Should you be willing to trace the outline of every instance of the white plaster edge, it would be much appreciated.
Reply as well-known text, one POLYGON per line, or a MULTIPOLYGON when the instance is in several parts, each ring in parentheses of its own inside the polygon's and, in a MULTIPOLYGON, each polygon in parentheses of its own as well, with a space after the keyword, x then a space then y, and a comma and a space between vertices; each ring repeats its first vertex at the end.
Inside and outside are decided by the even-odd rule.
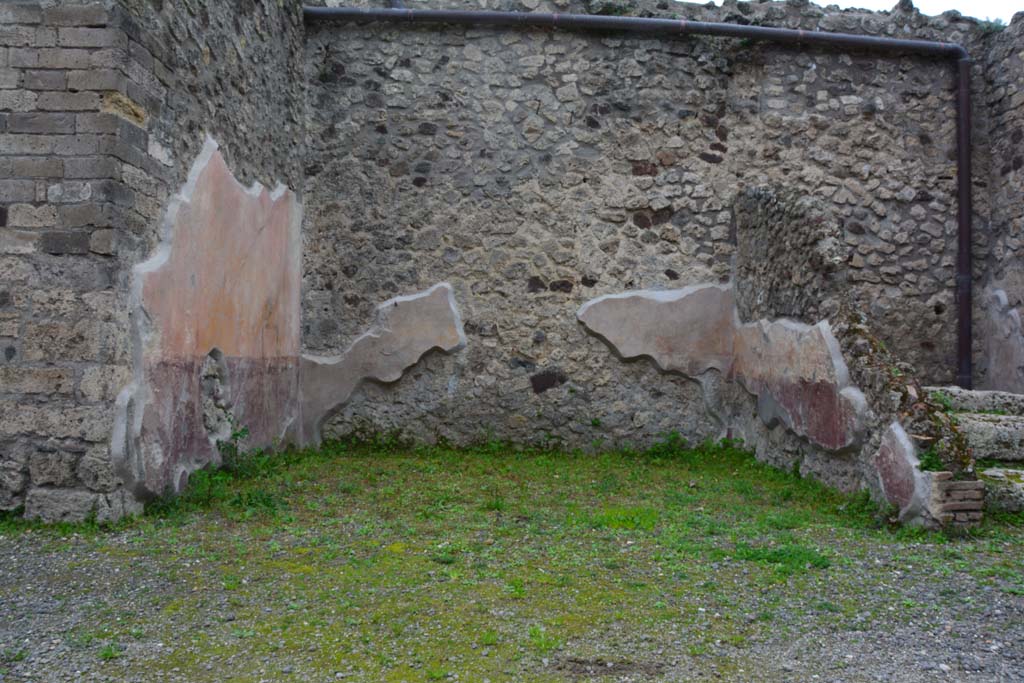
POLYGON ((581 322, 585 322, 583 318, 591 307, 608 300, 613 300, 635 298, 643 298, 659 303, 669 303, 677 301, 699 290, 715 288, 723 292, 733 289, 731 284, 704 283, 697 283, 683 288, 660 290, 637 290, 601 295, 586 302, 577 310, 576 317, 581 322))
MULTIPOLYGON (((673 303, 699 291, 713 288, 722 293, 730 292, 732 288, 731 283, 724 284, 710 283, 698 283, 681 288, 660 290, 638 290, 602 295, 585 302, 576 312, 577 321, 584 325, 588 334, 598 339, 611 349, 613 354, 623 362, 645 359, 652 363, 660 373, 675 374, 692 379, 697 378, 678 368, 663 365, 653 353, 643 352, 633 355, 627 355, 604 334, 593 328, 585 319, 587 311, 592 307, 609 300, 621 300, 633 298, 642 298, 658 303, 673 303)), ((739 323, 738 313, 734 304, 732 314, 734 330, 738 329, 739 323)), ((712 365, 702 371, 699 375, 712 369, 727 373, 729 368, 719 368, 712 365)))
POLYGON ((365 340, 380 337, 381 333, 389 329, 386 325, 388 309, 399 304, 412 302, 429 297, 437 290, 441 288, 446 289, 448 304, 452 313, 458 336, 458 342, 454 347, 444 350, 448 353, 454 353, 466 347, 467 341, 461 316, 454 294, 454 290, 448 282, 442 282, 432 286, 426 290, 407 295, 396 296, 377 305, 375 319, 368 330, 357 337, 340 354, 332 355, 302 354, 301 360, 328 366, 336 365, 342 362, 352 351, 359 344, 365 340))
MULTIPOLYGON (((907 455, 906 460, 913 472, 914 489, 910 502, 899 511, 899 522, 904 523, 913 523, 926 524, 930 519, 929 502, 931 491, 931 476, 926 472, 920 471, 920 463, 917 453, 917 449, 899 421, 895 420, 887 427, 886 432, 892 432, 894 438, 898 445, 907 455)), ((879 487, 888 501, 888 493, 880 472, 878 472, 879 487)), ((887 434, 883 433, 883 441, 887 434)))
MULTIPOLYGON (((142 300, 145 275, 154 272, 167 263, 173 250, 174 228, 182 205, 191 203, 199 179, 221 147, 211 134, 205 133, 203 146, 191 165, 184 184, 170 199, 157 231, 158 242, 150 257, 133 266, 128 296, 129 320, 132 367, 132 380, 119 392, 115 401, 110 450, 111 466, 122 479, 122 483, 139 499, 141 492, 138 486, 145 473, 132 471, 130 442, 140 437, 145 408, 150 398, 145 373, 144 362, 145 350, 153 334, 142 300)), ((303 209, 295 194, 281 181, 268 194, 270 201, 275 203, 289 193, 293 196, 289 241, 296 260, 292 265, 301 285, 301 230, 303 209)), ((247 189, 237 178, 234 172, 228 167, 232 182, 246 195, 260 197, 266 189, 259 181, 254 181, 247 189)), ((301 351, 301 314, 297 312, 294 324, 298 326, 298 350, 301 351)), ((295 289, 297 299, 294 310, 298 311, 301 300, 301 286, 295 289)), ((283 439, 296 417, 292 417, 281 433, 283 439)))
MULTIPOLYGON (((832 358, 837 386, 844 388, 851 386, 849 371, 839 344, 832 331, 831 325, 826 319, 810 325, 787 317, 772 319, 762 319, 745 323, 739 319, 738 307, 734 304, 732 313, 734 328, 737 332, 744 328, 759 327, 763 335, 767 334, 766 328, 770 325, 780 325, 803 335, 817 329, 821 335, 832 358)), ((636 297, 650 300, 657 303, 670 303, 678 301, 701 290, 713 288, 723 293, 733 291, 735 286, 731 282, 726 284, 710 283, 697 283, 681 288, 661 290, 639 290, 603 295, 585 302, 577 311, 576 316, 578 321, 586 324, 585 317, 588 310, 592 307, 608 300, 627 299, 636 297)), ((587 325, 587 329, 607 342, 603 335, 597 333, 587 325)), ((655 361, 661 371, 670 371, 662 367, 655 361)), ((632 356, 628 358, 636 358, 641 356, 632 356)))

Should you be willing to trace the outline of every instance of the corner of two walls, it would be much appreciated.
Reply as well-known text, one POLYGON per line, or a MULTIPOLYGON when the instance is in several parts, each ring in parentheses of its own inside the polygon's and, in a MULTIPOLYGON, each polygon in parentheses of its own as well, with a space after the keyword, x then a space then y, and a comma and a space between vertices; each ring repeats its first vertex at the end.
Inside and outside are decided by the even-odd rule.
POLYGON ((0 231, 0 351, 0 507, 49 521, 112 520, 139 510, 143 499, 178 486, 187 470, 217 454, 206 434, 223 435, 233 410, 264 444, 279 435, 276 390, 294 394, 298 371, 301 246, 299 200, 291 191, 261 189, 257 182, 301 189, 304 106, 301 3, 153 3, 136 0, 95 2, 0 3, 0 166, 3 170, 0 231), (212 148, 208 134, 223 145, 224 158, 212 148), (263 288, 224 276, 242 275, 263 288), (167 422, 168 411, 177 413, 180 424, 167 422))
POLYGON ((984 99, 977 104, 987 109, 989 127, 986 133, 991 156, 987 189, 989 193, 988 236, 984 251, 976 251, 976 284, 975 315, 977 334, 975 356, 978 360, 978 387, 1024 393, 1024 330, 1021 319, 1024 308, 1024 13, 1018 13, 1008 27, 989 36, 984 71, 988 85, 984 99))
POLYGON ((265 0, 240 5, 208 2, 189 4, 118 0, 122 16, 152 60, 133 69, 148 88, 135 90, 132 102, 149 114, 142 133, 148 154, 163 165, 160 200, 152 204, 132 264, 126 264, 122 282, 131 316, 129 333, 133 377, 118 395, 110 458, 115 471, 137 502, 181 490, 192 471, 220 460, 217 442, 234 439, 244 447, 272 447, 288 440, 297 427, 300 338, 302 219, 301 185, 305 94, 301 76, 303 29, 300 2, 265 0))
MULTIPOLYGON (((245 426, 255 447, 284 440, 311 442, 366 420, 378 428, 414 427, 418 438, 451 438, 455 443, 490 435, 528 442, 544 431, 560 439, 591 443, 683 430, 689 437, 718 436, 746 424, 758 449, 802 462, 806 470, 842 488, 858 487, 869 476, 861 459, 826 455, 848 451, 862 430, 863 398, 858 399, 828 331, 819 326, 739 321, 734 306, 687 306, 683 300, 732 289, 709 283, 673 303, 706 316, 722 312, 721 348, 680 375, 664 375, 648 364, 624 364, 584 330, 560 298, 595 302, 579 311, 580 320, 625 355, 693 354, 693 349, 661 348, 674 333, 628 354, 613 341, 615 327, 642 336, 646 331, 632 323, 609 328, 587 321, 617 297, 598 297, 644 286, 659 288, 714 282, 732 269, 731 239, 716 183, 726 183, 738 148, 754 155, 741 140, 760 129, 778 148, 754 161, 751 182, 778 181, 769 169, 802 163, 786 139, 828 125, 814 111, 843 112, 846 135, 871 100, 870 117, 885 116, 885 94, 850 95, 842 59, 823 59, 815 104, 786 102, 787 68, 758 52, 764 84, 737 73, 702 96, 694 91, 674 123, 655 118, 664 141, 646 145, 630 121, 589 79, 566 80, 547 92, 551 63, 536 53, 584 59, 595 47, 589 37, 509 36, 518 73, 497 78, 485 54, 459 31, 444 46, 412 36, 422 53, 408 60, 391 29, 358 29, 343 44, 330 44, 330 29, 304 45, 300 3, 164 3, 158 11, 142 0, 86 6, 84 13, 105 13, 77 34, 46 26, 46 14, 0 18, 33 27, 24 40, 88 41, 89 47, 7 49, 23 85, 81 87, 72 67, 86 52, 96 62, 88 76, 108 79, 89 101, 67 106, 96 106, 95 123, 88 114, 68 114, 74 126, 108 125, 93 158, 77 166, 107 170, 112 215, 76 231, 69 207, 56 205, 82 193, 91 181, 32 182, 33 194, 2 230, 3 258, 20 280, 13 304, 0 302, 10 346, 25 364, 2 368, 28 407, 11 407, 16 418, 0 436, 9 450, 0 461, 4 505, 47 519, 115 518, 138 508, 138 501, 181 487, 192 470, 218 458, 214 442, 245 426), (432 75, 453 49, 475 67, 464 75, 505 90, 503 114, 487 100, 443 124, 454 95, 432 75), (598 196, 585 191, 608 126, 628 143, 606 155, 610 164, 594 177, 598 196), (770 371, 783 362, 800 367, 798 347, 813 336, 823 362, 783 377, 770 371), (108 356, 52 362, 83 336, 108 356), (49 321, 63 315, 62 295, 53 284, 71 278, 77 323, 49 321), (401 387, 386 386, 433 349, 471 351, 453 356, 430 355, 401 387), (567 210, 575 207, 596 221, 577 225, 544 193, 563 193, 567 210), (835 410, 816 413, 814 382, 821 382, 835 410), (99 465, 103 490, 94 490, 85 473, 99 465), (50 221, 37 234, 17 221, 50 221), (507 104, 536 101, 535 115, 507 104), (753 105, 738 90, 759 90, 753 105)), ((843 224, 843 240, 856 246, 866 229, 886 246, 900 237, 871 227, 867 211, 881 215, 920 204, 908 189, 883 185, 886 200, 862 207, 859 199, 871 182, 833 181, 818 171, 798 171, 797 185, 828 190, 843 224)), ((687 63, 697 79, 729 73, 730 51, 715 60, 713 47, 701 40, 668 57, 638 51, 640 61, 592 73, 630 79, 633 70, 668 68, 665 59, 687 63)), ((899 273, 884 270, 895 248, 858 252, 859 287, 887 286, 899 273)), ((900 261, 924 258, 924 267, 946 268, 948 244, 929 256, 899 248, 900 261)), ((907 219, 931 224, 946 205, 911 210, 907 219)), ((18 93, 19 126, 42 96, 18 93)), ((657 91, 642 93, 631 105, 657 111, 657 91)), ((813 64, 795 61, 804 84, 816 83, 813 64)), ((815 7, 787 11, 809 13, 801 21, 824 22, 815 7)), ((71 133, 75 146, 92 142, 87 134, 71 133)), ((902 114, 928 126, 917 108, 902 114)), ((815 134, 817 150, 827 152, 831 143, 815 134)))

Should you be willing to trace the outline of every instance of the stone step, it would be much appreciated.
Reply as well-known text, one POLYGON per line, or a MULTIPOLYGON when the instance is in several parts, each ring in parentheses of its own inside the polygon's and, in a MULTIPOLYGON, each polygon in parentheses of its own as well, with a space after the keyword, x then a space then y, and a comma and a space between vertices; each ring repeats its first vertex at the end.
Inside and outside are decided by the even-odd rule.
POLYGON ((979 478, 985 485, 985 510, 992 511, 1019 512, 1024 511, 1024 469, 1017 469, 1006 467, 995 467, 982 470, 978 474, 979 478))
POLYGON ((1024 416, 1024 394, 1019 394, 997 391, 975 390, 968 390, 955 386, 946 386, 942 387, 924 387, 928 393, 940 392, 948 398, 954 411, 976 413, 993 412, 1024 416))
POLYGON ((956 415, 958 425, 965 435, 976 460, 995 460, 1013 462, 1024 462, 1024 417, 1016 415, 1002 415, 982 413, 960 413, 956 415))

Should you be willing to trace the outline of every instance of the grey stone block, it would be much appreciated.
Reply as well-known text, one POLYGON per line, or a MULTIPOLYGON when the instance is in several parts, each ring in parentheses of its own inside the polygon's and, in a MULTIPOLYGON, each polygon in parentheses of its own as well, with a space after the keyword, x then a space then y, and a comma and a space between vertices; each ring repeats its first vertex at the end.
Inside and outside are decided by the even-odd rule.
POLYGON ((10 164, 10 173, 12 177, 41 178, 62 176, 64 167, 62 160, 54 158, 26 157, 7 157, 10 164))
POLYGON ((38 100, 36 93, 30 91, 20 90, 0 90, 0 110, 8 110, 14 112, 22 112, 31 111, 36 108, 38 100))
POLYGON ((94 189, 90 181, 80 180, 64 180, 66 181, 52 184, 47 187, 46 196, 47 201, 52 204, 64 204, 85 202, 92 198, 94 189))
POLYGON ((117 231, 112 229, 103 229, 94 231, 91 235, 89 245, 91 252, 104 255, 115 255, 117 252, 117 231))
POLYGON ((120 489, 109 494, 99 495, 96 506, 96 521, 101 524, 112 523, 124 518, 139 515, 144 511, 143 503, 134 498, 126 489, 120 489))
POLYGON ((29 26, 8 25, 0 24, 0 46, 29 46, 35 43, 36 28, 29 26))
POLYGON ((71 134, 75 132, 75 115, 67 113, 16 113, 11 115, 8 124, 8 129, 13 133, 56 134, 71 134))
POLYGON ((76 118, 76 128, 79 133, 115 134, 118 130, 119 120, 115 115, 108 113, 79 113, 76 118))
POLYGON ((95 2, 88 4, 67 4, 46 8, 43 13, 43 20, 47 25, 60 26, 106 26, 110 20, 110 15, 107 9, 102 3, 95 2))
POLYGON ((61 70, 28 70, 23 73, 22 87, 29 90, 36 90, 51 91, 64 90, 67 84, 66 72, 61 70))
POLYGON ((8 52, 8 65, 12 67, 23 68, 34 68, 39 66, 40 56, 40 50, 32 48, 11 48, 8 52))
POLYGON ((42 9, 38 3, 16 2, 5 2, 0 5, 0 24, 39 24, 42 18, 42 9))
POLYGON ((146 70, 152 70, 154 67, 154 58, 148 49, 134 40, 131 40, 129 44, 129 55, 140 67, 146 70))
POLYGON ((79 522, 84 521, 95 514, 100 494, 86 490, 76 489, 42 488, 36 487, 29 490, 25 500, 25 518, 30 519, 37 519, 47 522, 79 522))
POLYGON ((36 63, 27 65, 47 69, 87 69, 92 62, 92 54, 89 50, 73 48, 38 48, 36 63))
POLYGON ((985 390, 967 390, 957 386, 937 386, 924 388, 927 392, 940 394, 950 402, 953 410, 960 412, 974 412, 999 411, 1014 415, 1024 415, 1024 395, 1010 392, 985 390))
POLYGON ((978 474, 985 485, 985 509, 992 511, 1019 512, 1024 511, 1024 469, 996 468, 990 468, 982 471, 978 474))
POLYGON ((20 202, 32 202, 35 198, 35 182, 31 180, 0 180, 0 203, 6 204, 20 202))
POLYGON ((53 230, 42 233, 40 241, 40 250, 46 253, 59 255, 72 254, 89 254, 90 235, 87 231, 64 230, 53 230))
POLYGON ((76 179, 112 179, 119 178, 121 174, 121 164, 116 160, 108 156, 93 156, 91 157, 78 157, 66 159, 64 163, 64 177, 69 180, 76 179))
POLYGON ((120 484, 120 478, 114 473, 108 451, 104 446, 92 450, 79 460, 77 471, 78 477, 90 490, 101 492, 113 492, 120 484))
POLYGON ((1024 417, 1015 415, 1005 415, 970 413, 964 413, 957 416, 960 429, 964 432, 975 459, 992 459, 1006 461, 1024 461, 1024 417))
MULTIPOLYGON (((37 232, 33 231, 29 231, 13 230, 5 228, 0 230, 0 254, 17 255, 31 254, 37 251, 39 236, 37 232)), ((0 218, 6 218, 7 209, 0 209, 0 218)))
POLYGON ((23 442, 15 442, 4 450, 0 459, 0 510, 12 510, 22 505, 24 501, 24 492, 28 484, 28 460, 32 450, 30 444, 23 442))
POLYGON ((0 68, 0 89, 13 89, 18 87, 21 82, 22 74, 20 70, 9 68, 0 68))
POLYGON ((95 70, 78 70, 68 72, 67 79, 68 87, 78 90, 90 90, 105 91, 109 90, 124 91, 127 86, 127 77, 117 69, 97 69, 95 70))
POLYGON ((29 459, 29 473, 32 484, 36 486, 51 485, 61 487, 74 487, 77 482, 76 470, 80 454, 57 450, 59 451, 46 452, 38 451, 32 454, 29 459))
POLYGON ((38 27, 36 31, 34 43, 35 47, 57 47, 57 33, 56 29, 49 27, 38 27))
POLYGON ((65 368, 0 366, 0 386, 5 393, 14 393, 55 395, 67 395, 72 393, 74 389, 74 371, 65 368))
POLYGON ((101 201, 98 196, 91 201, 59 207, 60 225, 65 228, 73 228, 89 226, 107 227, 114 224, 118 216, 114 207, 101 201))
POLYGON ((37 108, 44 111, 99 111, 100 99, 98 94, 94 92, 43 92, 38 95, 37 108))
POLYGON ((114 28, 69 27, 58 29, 58 41, 61 46, 91 48, 117 48, 128 49, 128 39, 124 31, 114 28))
POLYGON ((8 207, 8 225, 12 227, 25 228, 33 228, 54 227, 57 223, 57 216, 56 207, 47 205, 37 206, 21 203, 23 204, 13 204, 8 207))

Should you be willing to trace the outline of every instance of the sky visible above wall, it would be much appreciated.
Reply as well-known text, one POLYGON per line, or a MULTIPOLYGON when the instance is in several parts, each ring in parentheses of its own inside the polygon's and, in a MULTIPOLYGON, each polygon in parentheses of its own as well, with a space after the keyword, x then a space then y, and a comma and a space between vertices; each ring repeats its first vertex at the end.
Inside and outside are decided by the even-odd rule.
MULTIPOLYGON (((923 13, 929 15, 937 15, 948 10, 956 10, 965 15, 983 19, 1000 20, 1009 23, 1014 13, 1020 11, 1024 11, 1024 0, 984 0, 973 2, 966 0, 915 0, 914 5, 923 13)), ((897 3, 893 0, 842 0, 835 3, 844 8, 850 7, 876 10, 891 10, 897 3)), ((833 2, 821 1, 815 3, 824 6, 834 3, 833 2)))
MULTIPOLYGON (((981 0, 974 2, 967 0, 914 0, 914 6, 926 15, 937 15, 949 10, 957 10, 962 14, 980 19, 999 20, 1009 24, 1015 13, 1024 11, 1024 0, 981 0)), ((821 6, 837 5, 842 8, 858 8, 876 11, 893 10, 898 0, 811 0, 821 6)), ((721 0, 715 0, 716 4, 721 5, 721 0)))

